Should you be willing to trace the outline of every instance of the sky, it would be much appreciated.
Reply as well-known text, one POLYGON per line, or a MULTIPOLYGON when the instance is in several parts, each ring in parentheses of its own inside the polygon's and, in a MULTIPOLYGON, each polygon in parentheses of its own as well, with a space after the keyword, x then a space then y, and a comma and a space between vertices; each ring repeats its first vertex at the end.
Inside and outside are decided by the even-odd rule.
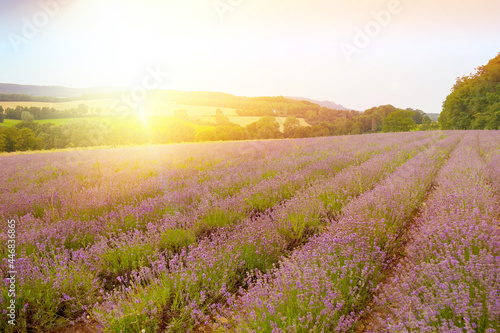
POLYGON ((55 85, 83 88, 100 86, 139 87, 193 91, 217 91, 243 96, 295 96, 334 101, 348 108, 361 111, 378 105, 391 104, 397 107, 420 109, 428 113, 438 113, 457 77, 471 73, 500 52, 500 1, 492 0, 235 0, 0 0, 0 83, 55 85))

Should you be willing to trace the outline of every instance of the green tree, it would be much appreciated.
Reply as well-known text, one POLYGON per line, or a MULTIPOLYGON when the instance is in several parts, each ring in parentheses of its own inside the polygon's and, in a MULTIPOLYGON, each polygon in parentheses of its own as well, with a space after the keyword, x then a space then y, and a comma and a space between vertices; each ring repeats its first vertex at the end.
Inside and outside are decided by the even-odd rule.
POLYGON ((3 123, 4 121, 4 110, 2 106, 0 106, 0 123, 3 123))
POLYGON ((487 65, 478 67, 475 73, 458 78, 451 92, 443 103, 443 109, 439 118, 439 123, 443 129, 500 129, 500 52, 496 57, 490 60, 487 65))
POLYGON ((364 115, 378 114, 382 116, 383 118, 387 117, 390 113, 395 112, 398 110, 397 108, 389 104, 387 105, 383 105, 369 109, 364 111, 364 115))
POLYGON ((10 152, 12 152, 20 150, 20 137, 18 128, 12 126, 4 129, 3 132, 5 141, 4 146, 5 151, 10 152))
POLYGON ((273 139, 282 137, 282 133, 280 131, 280 126, 275 117, 270 116, 266 116, 261 118, 257 121, 246 126, 247 131, 252 138, 261 139, 273 139))
POLYGON ((240 126, 233 126, 224 125, 216 127, 215 132, 215 140, 242 140, 245 138, 244 129, 240 126))
POLYGON ((30 122, 34 121, 34 117, 31 113, 27 111, 23 111, 21 114, 21 120, 24 122, 30 122))
POLYGON ((385 119, 383 125, 383 132, 402 132, 409 131, 416 127, 413 118, 414 113, 412 111, 404 110, 399 110, 389 114, 385 119))
POLYGON ((37 139, 34 132, 28 128, 21 128, 18 133, 19 135, 18 150, 22 151, 33 150, 42 149, 43 147, 43 143, 42 139, 37 139))

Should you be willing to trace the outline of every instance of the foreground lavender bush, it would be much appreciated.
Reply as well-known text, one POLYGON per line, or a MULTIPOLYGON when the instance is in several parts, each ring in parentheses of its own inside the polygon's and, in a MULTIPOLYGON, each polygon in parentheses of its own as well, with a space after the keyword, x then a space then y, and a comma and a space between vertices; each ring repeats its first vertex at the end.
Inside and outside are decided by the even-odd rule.
POLYGON ((16 265, 18 273, 16 283, 17 290, 16 305, 16 326, 8 325, 6 318, 6 311, 10 298, 7 294, 8 290, 8 280, 4 279, 2 285, 2 294, 0 294, 0 303, 3 309, 2 318, 0 322, 0 332, 36 332, 50 330, 69 325, 73 321, 79 319, 83 315, 86 308, 96 302, 103 293, 102 287, 103 285, 93 271, 89 270, 84 263, 84 258, 80 258, 66 251, 60 253, 53 258, 43 258, 34 262, 20 258, 16 261, 16 265))
POLYGON ((428 331, 451 332, 486 332, 491 333, 500 331, 500 237, 497 200, 488 181, 487 170, 476 148, 476 139, 470 134, 440 173, 438 177, 438 187, 428 202, 419 221, 421 227, 413 234, 414 242, 407 247, 407 257, 397 269, 399 274, 390 282, 382 287, 377 302, 388 315, 378 315, 384 329, 390 332, 428 331))
POLYGON ((308 243, 289 260, 282 262, 279 269, 271 274, 259 275, 251 290, 233 305, 243 307, 235 312, 232 319, 239 325, 229 330, 256 332, 316 332, 347 331, 358 316, 353 310, 363 303, 376 283, 381 268, 379 264, 384 258, 384 253, 370 240, 359 235, 340 232, 336 234, 329 233, 308 243))

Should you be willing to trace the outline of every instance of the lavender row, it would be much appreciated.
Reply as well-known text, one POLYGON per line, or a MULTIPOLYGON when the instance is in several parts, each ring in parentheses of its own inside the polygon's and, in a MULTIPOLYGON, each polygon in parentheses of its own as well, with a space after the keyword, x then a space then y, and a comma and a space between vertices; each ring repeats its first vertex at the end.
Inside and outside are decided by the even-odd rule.
MULTIPOLYGON (((494 195, 488 177, 488 171, 477 150, 477 140, 471 132, 462 146, 453 155, 438 177, 438 187, 429 200, 419 221, 420 227, 413 236, 414 242, 407 247, 407 256, 397 269, 399 273, 395 278, 381 288, 382 292, 377 301, 387 315, 379 319, 388 332, 434 331, 445 332, 484 332, 491 333, 500 331, 500 236, 498 213, 498 198, 494 195)), ((498 147, 500 137, 496 136, 494 141, 498 147)), ((497 156, 488 154, 492 161, 496 160, 497 156)), ((491 147, 483 146, 488 151, 491 147)))
POLYGON ((496 197, 500 197, 500 133, 496 131, 485 131, 481 137, 481 153, 487 164, 486 167, 486 171, 493 190, 496 197))
POLYGON ((244 332, 316 332, 349 331, 360 316, 374 289, 380 280, 386 263, 391 257, 411 215, 418 208, 431 184, 437 171, 459 138, 455 135, 436 144, 431 149, 420 154, 397 169, 395 173, 375 188, 349 203, 343 210, 343 214, 338 223, 331 225, 327 232, 313 239, 303 247, 294 252, 291 257, 280 262, 280 267, 259 276, 247 293, 236 299, 228 315, 229 323, 225 325, 233 331, 244 332))
MULTIPOLYGON (((203 241, 196 247, 169 261, 154 262, 153 269, 156 277, 148 278, 149 286, 142 287, 144 280, 140 280, 141 284, 131 290, 123 291, 111 296, 107 302, 94 311, 96 318, 110 331, 126 330, 133 324, 134 329, 144 329, 152 331, 157 329, 188 330, 196 318, 198 322, 208 319, 207 315, 222 306, 223 300, 229 298, 244 281, 245 275, 257 269, 263 271, 269 268, 283 256, 291 244, 287 234, 284 217, 287 211, 298 202, 293 200, 279 206, 271 212, 243 222, 238 228, 229 232, 220 232, 211 239, 203 241), (162 319, 160 314, 166 311, 177 314, 168 320, 162 319)), ((330 191, 329 185, 334 186, 345 195, 341 203, 358 194, 361 188, 355 186, 363 182, 366 190, 397 166, 433 141, 431 139, 402 146, 397 151, 392 151, 372 159, 358 166, 349 168, 329 180, 321 187, 325 192, 330 191)), ((317 184, 298 195, 302 197, 302 213, 307 215, 309 206, 316 202, 316 197, 309 195, 321 193, 319 189, 311 191, 317 184)), ((313 213, 320 213, 323 222, 327 222, 328 204, 321 210, 317 210, 313 213)))

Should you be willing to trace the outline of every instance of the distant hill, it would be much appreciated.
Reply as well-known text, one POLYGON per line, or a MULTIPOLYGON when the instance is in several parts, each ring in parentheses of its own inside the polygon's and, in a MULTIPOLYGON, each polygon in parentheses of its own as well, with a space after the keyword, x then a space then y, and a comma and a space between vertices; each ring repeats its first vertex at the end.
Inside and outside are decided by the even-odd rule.
POLYGON ((428 115, 432 121, 438 121, 438 119, 440 115, 439 113, 426 113, 427 117, 428 115))
POLYGON ((302 100, 308 101, 328 108, 330 109, 341 110, 353 110, 351 109, 345 108, 345 107, 332 101, 328 101, 326 100, 322 101, 311 99, 300 97, 286 96, 286 98, 297 100, 301 101, 302 100))
POLYGON ((35 96, 46 96, 64 98, 74 98, 86 95, 105 93, 110 93, 122 90, 124 88, 101 87, 87 88, 82 89, 78 88, 73 88, 58 86, 48 86, 28 85, 12 84, 0 83, 0 93, 9 94, 17 94, 35 96))

